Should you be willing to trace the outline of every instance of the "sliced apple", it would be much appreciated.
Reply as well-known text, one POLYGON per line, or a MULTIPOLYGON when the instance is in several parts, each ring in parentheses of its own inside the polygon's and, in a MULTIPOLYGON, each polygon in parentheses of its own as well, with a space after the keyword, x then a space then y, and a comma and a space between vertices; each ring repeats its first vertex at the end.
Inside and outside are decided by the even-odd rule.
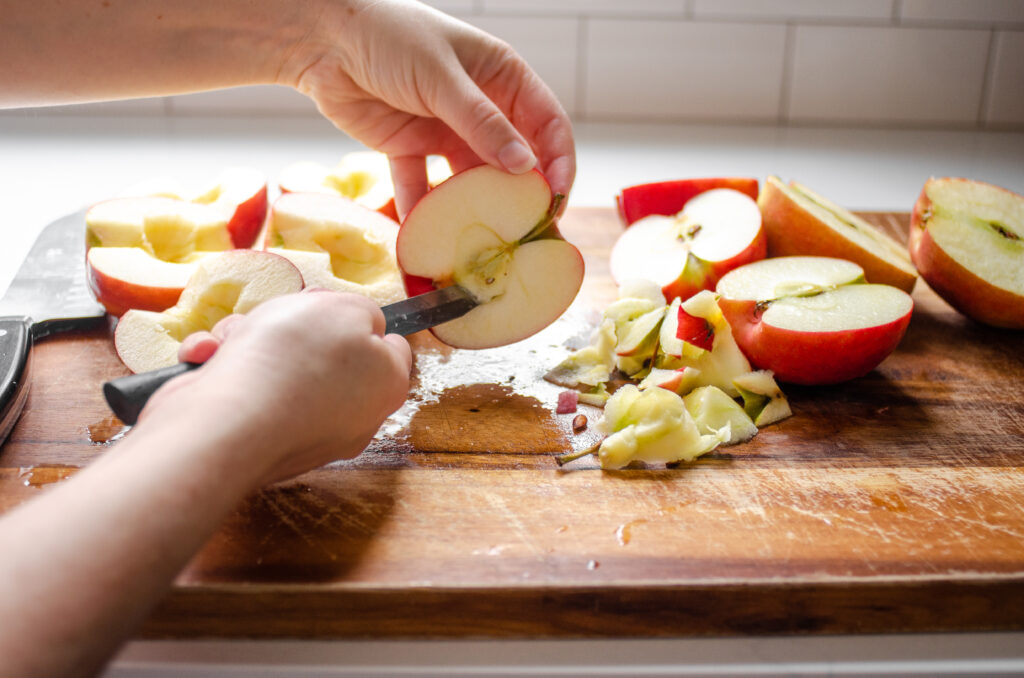
POLYGON ((730 445, 748 441, 757 434, 758 428, 743 407, 719 388, 712 386, 703 386, 695 389, 683 397, 684 403, 702 434, 727 435, 721 444, 730 445))
POLYGON ((847 259, 861 265, 868 282, 892 285, 910 293, 916 282, 917 274, 902 244, 872 224, 796 182, 786 185, 777 177, 771 176, 766 180, 758 200, 767 236, 768 256, 810 255, 847 259))
POLYGON ((119 358, 133 372, 144 372, 176 364, 180 343, 189 335, 200 330, 209 330, 220 320, 233 313, 246 313, 261 303, 277 296, 300 291, 303 287, 302 275, 289 260, 274 254, 251 250, 232 250, 205 259, 198 265, 176 305, 162 312, 130 310, 121 317, 114 332, 114 346, 119 358))
POLYGON ((300 270, 307 286, 360 294, 374 300, 380 306, 406 298, 395 254, 398 226, 393 220, 346 198, 334 195, 306 193, 291 193, 280 196, 273 204, 267 224, 265 245, 267 250, 287 258, 300 270))
POLYGON ((960 312, 980 322, 1003 328, 1024 329, 1024 196, 987 183, 959 178, 933 178, 926 183, 913 209, 910 234, 910 255, 920 274, 934 291, 960 312))
MULTIPOLYGON (((344 155, 334 168, 319 163, 306 161, 291 164, 281 172, 278 182, 281 193, 319 193, 337 195, 351 199, 368 208, 379 212, 397 221, 398 217, 394 201, 394 187, 391 179, 389 161, 385 154, 374 151, 356 151, 344 155)), ((452 175, 450 168, 445 158, 435 157, 428 162, 427 168, 429 185, 434 187, 452 175)))
POLYGON ((709 190, 721 188, 727 188, 739 191, 756 200, 758 196, 758 182, 757 178, 741 177, 709 177, 656 182, 632 186, 623 189, 616 199, 619 212, 624 224, 628 226, 641 219, 653 215, 672 216, 678 214, 693 197, 709 190))
POLYGON ((746 413, 753 421, 756 426, 761 427, 771 424, 791 416, 792 412, 787 399, 775 381, 773 373, 769 370, 759 370, 738 376, 733 381, 743 400, 743 408, 746 413))
POLYGON ((702 193, 690 200, 679 214, 672 216, 650 216, 636 222, 622 233, 613 245, 610 255, 610 270, 612 278, 618 283, 633 278, 644 278, 658 284, 667 300, 678 297, 686 299, 702 290, 713 289, 721 276, 736 267, 765 257, 766 241, 759 210, 755 201, 746 194, 730 189, 713 189, 702 193))
POLYGON ((778 380, 801 384, 827 384, 841 382, 867 374, 895 349, 904 335, 912 314, 913 302, 907 293, 893 286, 864 283, 863 268, 852 262, 836 258, 794 256, 767 259, 738 268, 723 277, 718 285, 719 305, 730 325, 737 343, 752 364, 758 368, 772 370, 778 380))
POLYGON ((473 295, 480 304, 464 316, 433 328, 433 332, 443 343, 462 348, 486 348, 512 343, 529 337, 557 319, 573 301, 582 284, 584 264, 580 251, 561 237, 554 219, 561 198, 554 199, 546 179, 536 170, 515 176, 483 164, 455 175, 427 193, 410 212, 400 228, 397 243, 397 260, 406 278, 406 291, 413 294, 428 288, 459 284, 473 295))

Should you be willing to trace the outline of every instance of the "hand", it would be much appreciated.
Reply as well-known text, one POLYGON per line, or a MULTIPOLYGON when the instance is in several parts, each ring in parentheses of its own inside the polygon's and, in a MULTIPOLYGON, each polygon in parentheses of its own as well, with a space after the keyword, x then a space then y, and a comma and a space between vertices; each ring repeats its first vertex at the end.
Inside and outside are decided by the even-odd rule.
POLYGON ((570 120, 548 87, 512 48, 486 33, 416 2, 355 0, 329 5, 283 68, 280 81, 309 95, 328 119, 352 137, 390 156, 399 215, 403 217, 428 189, 425 156, 444 155, 455 172, 486 162, 514 173, 526 172, 537 164, 556 193, 569 194, 575 175, 575 150, 570 120))
POLYGON ((407 394, 412 358, 408 343, 398 335, 383 336, 384 319, 379 309, 365 297, 313 290, 268 301, 244 316, 228 316, 210 331, 192 335, 181 345, 180 359, 190 362, 206 362, 203 368, 177 378, 156 393, 142 413, 140 424, 159 416, 175 398, 202 399, 205 418, 219 426, 250 427, 275 444, 259 446, 269 450, 265 482, 280 480, 340 458, 354 457, 365 448, 383 420, 403 403, 407 394))

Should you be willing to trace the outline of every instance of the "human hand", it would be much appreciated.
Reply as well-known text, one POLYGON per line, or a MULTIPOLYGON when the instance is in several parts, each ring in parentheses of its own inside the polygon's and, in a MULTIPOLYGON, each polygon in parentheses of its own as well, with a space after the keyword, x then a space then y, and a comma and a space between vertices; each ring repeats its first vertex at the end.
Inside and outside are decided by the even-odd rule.
POLYGON ((327 5, 283 67, 278 81, 311 96, 321 112, 340 129, 370 147, 384 152, 390 157, 398 212, 403 217, 427 190, 426 155, 443 155, 456 172, 485 162, 517 174, 537 166, 549 181, 554 192, 569 195, 575 176, 575 150, 570 120, 550 89, 510 46, 475 28, 421 4, 407 0, 352 0, 327 5))
POLYGON ((383 336, 384 319, 379 309, 365 297, 318 290, 272 299, 245 315, 228 316, 210 331, 193 334, 183 343, 178 357, 186 362, 206 362, 203 368, 172 380, 152 397, 139 420, 161 417, 176 399, 201 400, 205 426, 250 428, 264 444, 258 446, 263 457, 247 461, 265 466, 263 483, 283 479, 340 458, 352 458, 364 449, 384 419, 403 403, 407 394, 412 358, 408 343, 398 335, 383 336))

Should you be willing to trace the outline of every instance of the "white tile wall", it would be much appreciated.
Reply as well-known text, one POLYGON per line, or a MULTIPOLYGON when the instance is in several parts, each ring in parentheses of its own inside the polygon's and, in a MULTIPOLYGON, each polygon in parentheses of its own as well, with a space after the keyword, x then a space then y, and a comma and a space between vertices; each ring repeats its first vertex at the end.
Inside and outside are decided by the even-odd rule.
MULTIPOLYGON (((511 43, 551 87, 567 110, 579 121, 636 120, 770 122, 786 125, 829 124, 876 126, 1024 129, 1024 0, 428 0, 431 5, 477 25, 511 43)), ((305 98, 281 87, 255 87, 177 97, 69 108, 73 112, 178 116, 244 112, 301 116, 315 115, 315 107, 305 98)))

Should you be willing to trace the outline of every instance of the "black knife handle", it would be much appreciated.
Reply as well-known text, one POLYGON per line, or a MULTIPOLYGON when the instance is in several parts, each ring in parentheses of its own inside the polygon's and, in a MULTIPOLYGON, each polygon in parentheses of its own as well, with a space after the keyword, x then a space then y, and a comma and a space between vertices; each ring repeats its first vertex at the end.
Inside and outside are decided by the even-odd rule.
POLYGON ((158 388, 171 379, 200 367, 200 363, 179 363, 168 367, 118 378, 105 383, 103 387, 104 396, 113 413, 125 424, 134 425, 148 400, 158 388))
POLYGON ((31 322, 27 317, 0 317, 0 444, 5 440, 23 410, 28 394, 28 372, 30 352, 32 343, 31 322))

